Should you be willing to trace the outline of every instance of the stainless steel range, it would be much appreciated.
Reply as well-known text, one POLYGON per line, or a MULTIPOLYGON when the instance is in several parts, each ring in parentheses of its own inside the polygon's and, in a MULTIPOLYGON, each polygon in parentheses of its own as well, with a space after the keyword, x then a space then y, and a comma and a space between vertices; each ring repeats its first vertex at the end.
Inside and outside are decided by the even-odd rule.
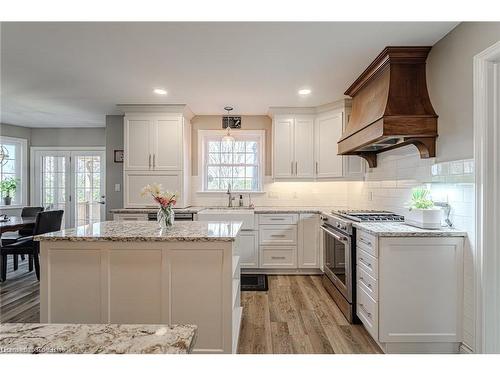
POLYGON ((321 228, 324 234, 323 238, 324 260, 324 275, 323 282, 326 288, 348 320, 352 323, 358 322, 355 311, 356 299, 356 267, 355 263, 356 255, 356 231, 352 224, 355 222, 360 222, 373 221, 378 222, 385 221, 400 222, 404 221, 404 217, 387 211, 353 210, 339 210, 327 215, 323 215, 321 228))

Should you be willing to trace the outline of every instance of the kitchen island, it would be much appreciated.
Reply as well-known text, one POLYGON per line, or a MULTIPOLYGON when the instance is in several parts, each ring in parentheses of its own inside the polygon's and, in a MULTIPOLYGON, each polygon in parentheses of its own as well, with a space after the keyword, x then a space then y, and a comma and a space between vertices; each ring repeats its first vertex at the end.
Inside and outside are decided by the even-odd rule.
POLYGON ((214 353, 236 353, 241 319, 238 246, 241 223, 228 221, 222 222, 179 222, 169 229, 161 229, 156 222, 128 222, 108 221, 55 232, 35 237, 40 243, 41 272, 40 293, 40 323, 135 324, 193 324, 198 326, 198 337, 193 352, 214 353))

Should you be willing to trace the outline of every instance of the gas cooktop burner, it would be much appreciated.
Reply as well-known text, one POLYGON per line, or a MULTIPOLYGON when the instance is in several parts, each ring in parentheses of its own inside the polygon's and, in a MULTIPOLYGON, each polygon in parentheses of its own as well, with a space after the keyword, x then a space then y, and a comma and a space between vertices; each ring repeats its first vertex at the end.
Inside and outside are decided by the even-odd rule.
POLYGON ((353 221, 361 222, 372 221, 385 221, 404 222, 404 216, 398 215, 391 212, 386 211, 366 210, 340 210, 338 211, 331 212, 339 216, 349 219, 353 221))

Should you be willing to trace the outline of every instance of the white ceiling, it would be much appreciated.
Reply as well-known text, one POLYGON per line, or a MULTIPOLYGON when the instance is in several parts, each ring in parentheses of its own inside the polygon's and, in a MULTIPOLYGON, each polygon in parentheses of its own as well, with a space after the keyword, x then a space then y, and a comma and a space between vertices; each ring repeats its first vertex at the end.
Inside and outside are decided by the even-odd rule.
POLYGON ((341 99, 346 88, 386 45, 433 45, 457 25, 451 22, 425 23, 351 23, 333 22, 329 23, 3 23, 1 31, 1 106, 3 123, 34 127, 86 127, 104 126, 104 115, 117 113, 115 105, 119 103, 157 103, 188 104, 195 114, 221 114, 225 105, 233 105, 235 114, 265 114, 270 106, 315 106, 341 99), (165 87, 168 91, 168 96, 159 96, 151 92, 154 87, 165 87), (313 93, 306 98, 299 97, 297 90, 307 86, 313 93))

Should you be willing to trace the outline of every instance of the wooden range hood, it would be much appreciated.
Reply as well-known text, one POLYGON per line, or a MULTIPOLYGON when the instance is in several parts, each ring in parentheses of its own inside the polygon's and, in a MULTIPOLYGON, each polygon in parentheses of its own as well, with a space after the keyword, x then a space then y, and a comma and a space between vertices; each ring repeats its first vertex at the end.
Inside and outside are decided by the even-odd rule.
POLYGON ((430 101, 426 84, 426 59, 431 47, 386 47, 351 86, 347 90, 344 94, 352 97, 352 112, 348 123, 338 143, 338 155, 359 155, 368 161, 369 166, 373 168, 377 166, 377 154, 389 150, 411 144, 416 146, 422 158, 434 157, 437 134, 437 116, 430 101))

